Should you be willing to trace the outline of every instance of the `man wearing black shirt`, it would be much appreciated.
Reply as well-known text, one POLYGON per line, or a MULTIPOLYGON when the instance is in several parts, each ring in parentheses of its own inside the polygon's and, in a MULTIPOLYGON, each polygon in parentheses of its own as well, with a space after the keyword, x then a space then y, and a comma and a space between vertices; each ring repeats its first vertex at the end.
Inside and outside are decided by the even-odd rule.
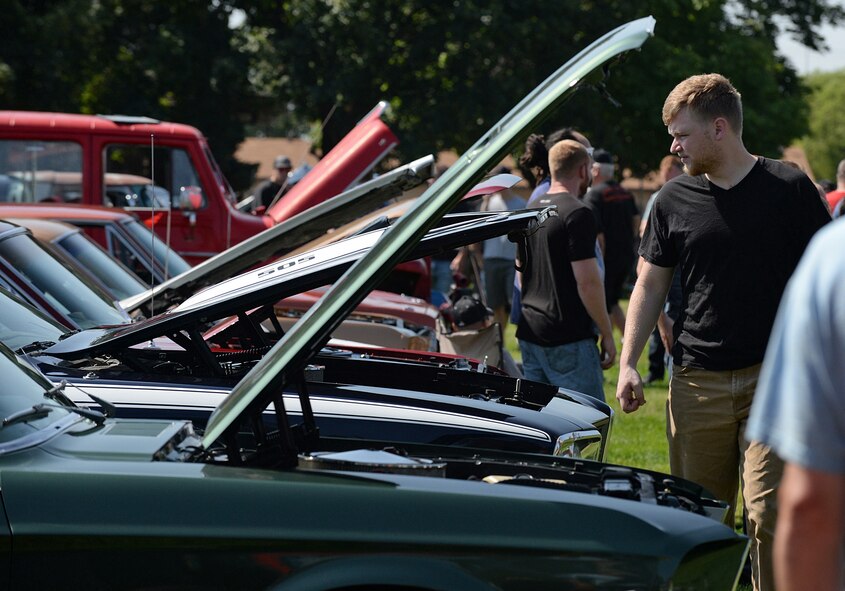
POLYGON ((526 378, 572 389, 604 400, 602 369, 612 366, 616 353, 611 326, 605 305, 603 284, 595 254, 596 226, 592 213, 580 199, 592 180, 589 154, 583 145, 573 140, 564 140, 554 145, 549 153, 551 184, 548 193, 538 201, 537 206, 557 206, 556 215, 552 215, 527 239, 524 252, 519 252, 519 266, 522 276, 522 314, 516 332, 522 355, 523 371, 526 378), (597 331, 601 350, 596 345, 597 331))
POLYGON ((592 209, 597 221, 599 231, 604 237, 600 238, 605 267, 605 294, 607 307, 612 323, 620 332, 624 331, 625 316, 619 304, 624 285, 633 271, 636 257, 634 240, 640 224, 640 215, 632 194, 614 180, 616 167, 611 154, 605 150, 597 149, 593 156, 593 184, 584 197, 585 203, 592 209))
MULTIPOLYGON (((639 251, 644 261, 630 300, 616 396, 624 412, 633 412, 646 403, 636 363, 659 315, 676 267, 681 268, 682 312, 674 326, 673 367, 667 410, 671 472, 699 483, 723 500, 735 504, 741 473, 750 541, 754 590, 773 589, 771 555, 775 516, 775 492, 783 466, 771 449, 759 443, 745 443, 743 435, 768 337, 784 287, 814 232, 830 219, 811 180, 802 172, 777 161, 751 155, 742 142, 742 98, 728 80, 719 74, 696 75, 680 83, 668 96, 663 107, 663 120, 673 138, 670 151, 679 156, 687 174, 668 181, 656 198, 639 251)), ((726 521, 733 526, 733 510, 726 521)))
POLYGON ((255 194, 257 202, 256 206, 262 205, 266 208, 273 204, 277 197, 283 194, 288 190, 288 177, 292 167, 290 159, 286 156, 280 155, 274 159, 273 169, 270 178, 261 183, 256 189, 255 194))

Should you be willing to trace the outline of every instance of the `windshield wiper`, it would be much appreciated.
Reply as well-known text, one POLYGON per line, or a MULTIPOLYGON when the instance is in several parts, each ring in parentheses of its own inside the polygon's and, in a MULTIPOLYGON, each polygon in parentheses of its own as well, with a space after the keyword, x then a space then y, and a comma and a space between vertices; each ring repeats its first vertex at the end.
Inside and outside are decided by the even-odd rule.
POLYGON ((3 419, 2 423, 2 427, 6 427, 21 422, 25 422, 45 417, 54 409, 63 409, 80 415, 100 425, 106 420, 106 416, 102 413, 95 410, 74 406, 54 404, 41 403, 34 405, 30 408, 19 411, 3 419))
MULTIPOLYGON (((79 407, 63 392, 67 385, 67 381, 63 379, 51 388, 44 391, 44 396, 54 399, 61 407, 71 409, 74 413, 76 408, 81 408, 85 409, 87 407, 79 407)), ((95 395, 86 392, 77 386, 77 388, 99 405, 103 409, 100 411, 92 411, 101 413, 107 418, 115 417, 117 413, 117 409, 115 405, 95 395)))
POLYGON ((6 427, 20 422, 24 422, 41 418, 46 417, 52 409, 42 404, 38 404, 33 406, 30 408, 19 411, 3 419, 2 426, 6 427))
POLYGON ((74 406, 73 402, 64 394, 64 390, 67 384, 67 380, 61 380, 59 383, 44 391, 43 395, 54 400, 60 405, 64 407, 70 407, 74 406))
POLYGON ((33 342, 21 347, 15 351, 16 353, 23 354, 38 350, 43 350, 57 344, 52 341, 35 341, 33 342))

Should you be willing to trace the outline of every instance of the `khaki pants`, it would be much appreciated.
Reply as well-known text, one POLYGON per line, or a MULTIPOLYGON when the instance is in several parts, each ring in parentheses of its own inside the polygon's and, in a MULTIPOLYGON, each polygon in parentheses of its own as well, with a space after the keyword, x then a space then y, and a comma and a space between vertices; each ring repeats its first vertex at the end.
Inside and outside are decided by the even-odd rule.
POLYGON ((752 574, 755 591, 774 590, 772 554, 776 514, 776 488, 780 481, 783 465, 777 456, 765 445, 745 442, 744 432, 760 369, 760 364, 739 370, 725 371, 710 371, 674 365, 667 403, 667 433, 672 474, 688 479, 703 486, 718 498, 732 504, 725 522, 730 526, 734 525, 738 487, 743 482, 746 524, 751 543, 752 574))

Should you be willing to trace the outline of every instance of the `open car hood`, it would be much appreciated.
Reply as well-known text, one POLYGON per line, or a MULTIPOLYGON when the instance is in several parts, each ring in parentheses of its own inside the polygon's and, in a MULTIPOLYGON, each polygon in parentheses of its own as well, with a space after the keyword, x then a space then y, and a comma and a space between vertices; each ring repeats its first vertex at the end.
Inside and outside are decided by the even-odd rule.
MULTIPOLYGON (((391 225, 380 227, 292 257, 282 259, 206 288, 167 312, 133 324, 91 329, 70 335, 44 351, 48 355, 64 358, 106 353, 144 343, 160 337, 170 336, 179 331, 201 331, 206 323, 245 312, 258 307, 277 302, 283 298, 332 283, 355 262, 367 254, 389 232, 391 225)), ((429 231, 416 247, 406 252, 403 260, 415 259, 508 233, 530 231, 548 215, 549 209, 508 212, 453 214, 444 217, 440 226, 429 231)), ((315 346, 318 351, 323 343, 315 346)))
POLYGON ((236 275, 272 257, 280 257, 334 228, 364 215, 428 180, 433 175, 434 157, 428 155, 361 184, 277 224, 206 260, 145 292, 122 300, 120 304, 129 314, 141 310, 148 318, 181 301, 203 288, 236 275))
POLYGON ((276 224, 319 204, 322 195, 332 195, 340 193, 351 187, 368 173, 399 141, 383 120, 389 110, 387 101, 380 101, 353 129, 300 180, 284 195, 269 207, 266 213, 276 224))
POLYGON ((420 241, 475 183, 507 155, 526 134, 538 128, 591 74, 626 52, 640 47, 653 33, 655 21, 652 17, 644 17, 621 26, 604 35, 562 66, 521 101, 457 160, 414 204, 344 275, 313 308, 308 311, 237 385, 210 417, 202 442, 205 449, 227 433, 234 437, 240 415, 254 405, 266 406, 283 385, 298 379, 310 357, 319 350, 342 321, 372 289, 376 288, 395 265, 411 256, 420 241))
MULTIPOLYGON (((330 230, 366 216, 387 202, 418 186, 433 175, 434 158, 430 155, 397 168, 374 179, 361 184, 292 217, 200 263, 194 267, 140 294, 126 298, 119 303, 130 315, 140 310, 147 319, 183 301, 200 290, 241 273, 268 259, 282 256, 325 234, 330 230)), ((480 182, 464 195, 465 199, 510 188, 522 179, 513 174, 499 174, 480 182)))

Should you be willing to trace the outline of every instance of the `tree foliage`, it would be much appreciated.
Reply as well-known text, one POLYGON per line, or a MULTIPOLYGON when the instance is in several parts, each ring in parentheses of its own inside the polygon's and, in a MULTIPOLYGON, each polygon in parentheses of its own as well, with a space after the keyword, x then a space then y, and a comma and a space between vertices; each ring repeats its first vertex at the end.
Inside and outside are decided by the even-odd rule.
POLYGON ((845 157, 845 104, 845 69, 833 73, 815 74, 808 77, 807 83, 811 90, 809 102, 809 134, 802 141, 809 159, 813 162, 814 170, 818 178, 836 179, 837 164, 845 157))
POLYGON ((778 156, 780 147, 807 133, 807 89, 777 51, 774 40, 779 26, 784 26, 807 45, 814 46, 819 25, 844 19, 840 5, 830 0, 650 0, 635 3, 624 0, 443 0, 436 2, 420 0, 170 0, 7 0, 0 26, 0 100, 6 108, 140 114, 193 124, 204 131, 234 184, 244 186, 231 157, 247 126, 259 126, 267 120, 298 134, 310 128, 325 152, 380 100, 389 100, 403 160, 449 148, 462 151, 556 68, 596 38, 621 23, 652 13, 657 21, 656 36, 610 75, 605 88, 622 106, 618 107, 590 88, 565 105, 542 133, 566 124, 582 128, 594 142, 618 154, 622 164, 640 172, 653 168, 670 145, 659 115, 664 97, 678 81, 693 73, 720 71, 729 77, 743 94, 746 109, 745 140, 752 152, 778 156))
POLYGON ((610 76, 606 89, 622 104, 618 109, 596 92, 585 91, 560 110, 545 132, 563 125, 574 125, 586 131, 594 142, 618 154, 621 162, 639 173, 653 168, 670 145, 659 115, 664 97, 678 81, 691 74, 720 70, 742 91, 746 107, 745 139, 751 150, 779 157, 780 148, 806 132, 806 91, 793 69, 776 53, 776 18, 803 39, 810 39, 820 23, 842 18, 841 10, 831 3, 764 0, 679 2, 666 0, 632 3, 619 0, 588 0, 554 3, 537 0, 468 0, 434 3, 417 0, 383 0, 353 1, 301 0, 295 2, 242 2, 238 5, 248 11, 247 28, 256 27, 278 61, 263 68, 276 70, 277 93, 315 121, 334 113, 323 133, 324 149, 330 146, 381 98, 391 102, 404 158, 445 149, 463 150, 540 81, 595 38, 619 24, 652 13, 657 19, 656 37, 610 76))
POLYGON ((10 86, 0 93, 4 100, 4 108, 143 115, 195 125, 205 133, 227 172, 236 179, 245 171, 235 165, 233 155, 238 143, 243 140, 243 123, 238 113, 252 109, 248 99, 252 94, 247 81, 248 56, 234 44, 234 32, 228 25, 231 7, 226 4, 183 1, 161 2, 153 0, 81 0, 39 1, 7 0, 0 26, 1 49, 0 62, 5 62, 13 73, 10 86))

